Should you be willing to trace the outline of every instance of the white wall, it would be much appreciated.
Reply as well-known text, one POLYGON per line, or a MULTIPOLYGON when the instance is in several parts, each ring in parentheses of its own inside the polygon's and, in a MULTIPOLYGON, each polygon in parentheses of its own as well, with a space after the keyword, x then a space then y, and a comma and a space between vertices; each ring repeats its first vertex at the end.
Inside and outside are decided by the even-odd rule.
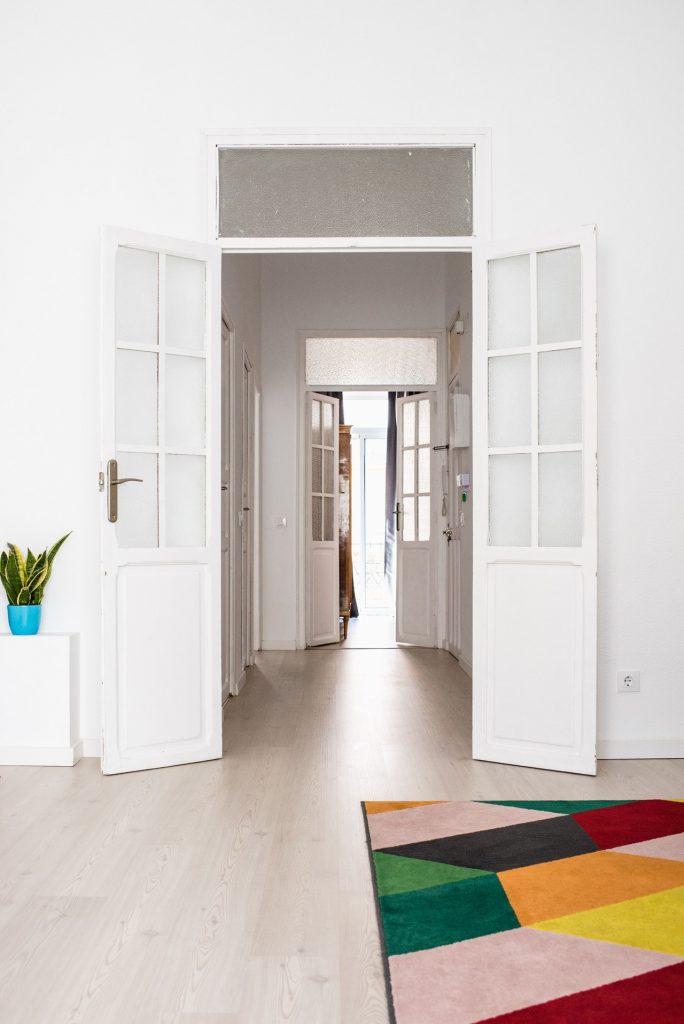
MULTIPOLYGON (((472 495, 477 483, 472 480, 472 448, 450 449, 450 484, 453 512, 451 524, 455 534, 451 544, 459 544, 460 578, 457 583, 459 591, 454 597, 458 604, 460 625, 460 639, 459 658, 464 661, 467 668, 472 670, 472 625, 473 603, 472 598, 473 544, 472 495), (454 479, 458 473, 468 473, 471 477, 471 487, 465 503, 459 502, 454 479), (464 526, 459 525, 460 514, 464 516, 464 526)), ((458 312, 464 324, 464 333, 461 337, 458 392, 472 396, 472 263, 470 254, 447 254, 445 261, 445 326, 449 330, 458 312)))
POLYGON ((361 254, 347 255, 326 254, 320 255, 275 255, 262 257, 262 419, 264 440, 262 470, 262 647, 282 650, 296 646, 297 523, 296 518, 297 484, 297 442, 298 330, 426 330, 442 328, 444 315, 444 256, 437 254, 361 254), (274 525, 284 516, 288 519, 286 529, 274 525))
POLYGON ((64 1, 30 0, 4 7, 0 83, 3 156, 0 162, 0 344, 3 386, 0 413, 1 537, 39 546, 71 527, 77 532, 60 554, 45 606, 45 628, 82 634, 83 735, 95 738, 99 730, 98 423, 98 228, 103 221, 188 238, 207 237, 203 132, 270 126, 490 126, 493 131, 493 226, 499 237, 547 230, 595 221, 599 228, 600 440, 600 735, 608 741, 650 740, 656 752, 674 737, 684 748, 684 558, 681 383, 684 378, 684 346, 681 341, 684 136, 680 130, 684 103, 684 6, 676 0, 424 0, 349 0, 321 7, 319 0, 171 0, 64 1), (641 669, 642 694, 616 694, 617 669, 641 669))

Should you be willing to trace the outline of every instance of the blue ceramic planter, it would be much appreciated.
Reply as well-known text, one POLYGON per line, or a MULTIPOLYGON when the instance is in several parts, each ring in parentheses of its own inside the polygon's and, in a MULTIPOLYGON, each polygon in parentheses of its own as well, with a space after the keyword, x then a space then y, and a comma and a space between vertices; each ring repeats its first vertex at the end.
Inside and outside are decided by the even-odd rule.
POLYGON ((40 605, 26 605, 18 606, 8 605, 7 608, 9 624, 11 633, 15 635, 33 635, 37 634, 39 630, 42 610, 40 605))

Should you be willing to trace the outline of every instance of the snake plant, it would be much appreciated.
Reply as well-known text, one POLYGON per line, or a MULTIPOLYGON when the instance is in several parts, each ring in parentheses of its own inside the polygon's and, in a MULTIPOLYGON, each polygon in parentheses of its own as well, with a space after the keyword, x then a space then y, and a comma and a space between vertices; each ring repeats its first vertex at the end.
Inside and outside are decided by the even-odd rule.
POLYGON ((29 548, 25 557, 15 544, 8 543, 7 550, 0 553, 0 580, 5 590, 9 605, 41 605, 45 588, 50 576, 54 559, 59 549, 71 533, 68 533, 55 543, 37 556, 29 548))

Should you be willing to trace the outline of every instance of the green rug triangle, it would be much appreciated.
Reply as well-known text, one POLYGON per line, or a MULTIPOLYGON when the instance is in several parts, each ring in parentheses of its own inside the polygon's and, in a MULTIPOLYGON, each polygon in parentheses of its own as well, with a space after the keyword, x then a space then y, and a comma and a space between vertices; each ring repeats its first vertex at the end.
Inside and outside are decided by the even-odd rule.
POLYGON ((378 852, 373 852, 378 895, 383 896, 419 890, 472 878, 492 873, 474 869, 378 852))
POLYGON ((570 814, 597 809, 633 803, 635 800, 579 801, 560 800, 552 801, 539 800, 539 801, 497 800, 493 801, 477 801, 482 803, 536 810, 562 814, 570 814))

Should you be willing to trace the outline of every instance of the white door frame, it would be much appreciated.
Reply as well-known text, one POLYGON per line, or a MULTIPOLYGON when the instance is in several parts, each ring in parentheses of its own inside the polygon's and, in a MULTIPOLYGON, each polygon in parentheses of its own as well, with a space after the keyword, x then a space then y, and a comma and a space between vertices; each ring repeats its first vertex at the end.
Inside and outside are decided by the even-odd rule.
MULTIPOLYGON (((306 487, 308 456, 306 448, 306 394, 313 391, 394 391, 415 390, 409 385, 308 385, 305 379, 305 346, 307 337, 435 337, 437 341, 437 383, 433 386, 416 385, 414 389, 436 395, 435 432, 434 445, 448 441, 447 400, 447 331, 442 327, 393 330, 389 329, 380 330, 375 328, 348 330, 302 329, 298 331, 298 369, 297 402, 298 414, 296 508, 297 523, 296 636, 295 647, 300 650, 306 648, 307 569, 306 564, 306 520, 307 502, 306 487)), ((446 593, 448 566, 446 557, 436 575, 436 587, 438 602, 437 629, 437 647, 446 647, 446 593)), ((437 519, 440 544, 447 541, 441 534, 442 516, 438 513, 437 519)), ((446 452, 438 452, 438 464, 446 464, 446 452)), ((439 480, 439 471, 433 466, 433 480, 439 480)))
MULTIPOLYGON (((377 128, 350 127, 333 130, 320 126, 315 128, 263 129, 238 132, 210 132, 205 135, 206 153, 206 186, 207 238, 218 243, 223 253, 255 253, 386 252, 409 253, 427 252, 472 253, 476 243, 491 239, 491 155, 492 129, 487 127, 399 128, 386 126, 377 128), (223 146, 254 148, 276 146, 288 147, 322 146, 465 146, 473 148, 473 235, 448 238, 423 238, 408 236, 393 238, 361 237, 337 238, 222 238, 218 232, 218 147, 223 146)), ((297 649, 305 649, 305 627, 304 504, 303 449, 305 436, 302 419, 302 367, 298 373, 297 502, 297 570, 296 593, 297 615, 295 645, 297 649)), ((447 431, 446 410, 448 387, 447 354, 444 342, 439 363, 439 374, 444 386, 438 390, 437 436, 447 431)), ((438 620, 438 643, 447 648, 446 591, 448 584, 448 560, 444 559, 443 569, 439 573, 440 613, 438 620)), ((351 331, 337 332, 346 336, 392 334, 399 335, 403 332, 351 331)), ((333 332, 299 330, 301 359, 301 337, 314 334, 332 336, 333 332)), ((441 327, 436 331, 427 331, 442 336, 447 333, 441 327)))

